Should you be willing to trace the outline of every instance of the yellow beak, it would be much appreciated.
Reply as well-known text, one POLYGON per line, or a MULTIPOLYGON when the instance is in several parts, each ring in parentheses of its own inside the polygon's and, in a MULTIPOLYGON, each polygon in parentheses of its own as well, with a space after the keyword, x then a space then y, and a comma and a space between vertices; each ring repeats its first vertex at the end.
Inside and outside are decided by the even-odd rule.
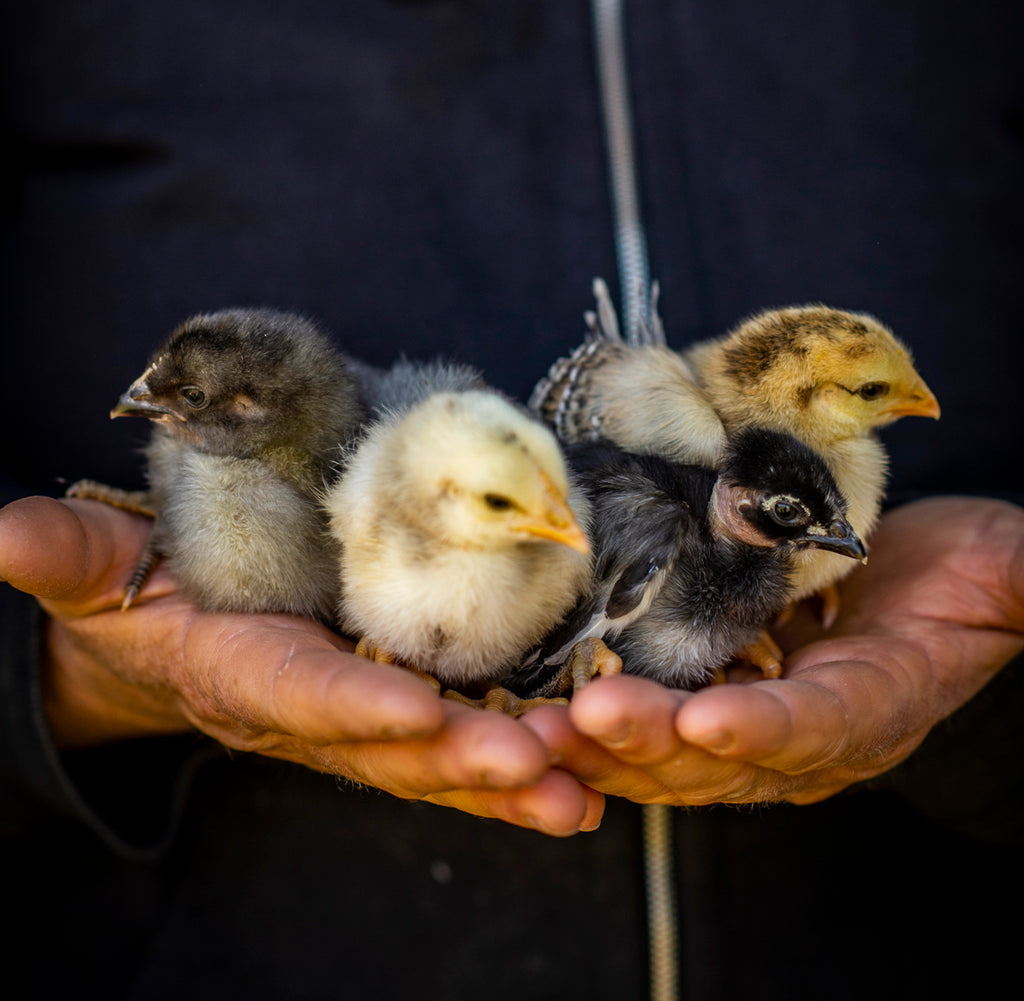
POLYGON ((939 419, 941 413, 939 404, 935 396, 922 380, 906 393, 897 397, 890 406, 884 408, 882 412, 895 418, 907 416, 919 416, 939 419))
POLYGON ((541 470, 540 474, 543 484, 542 500, 538 510, 521 513, 510 522, 511 530, 564 545, 584 555, 590 554, 590 542, 564 497, 548 476, 541 470))

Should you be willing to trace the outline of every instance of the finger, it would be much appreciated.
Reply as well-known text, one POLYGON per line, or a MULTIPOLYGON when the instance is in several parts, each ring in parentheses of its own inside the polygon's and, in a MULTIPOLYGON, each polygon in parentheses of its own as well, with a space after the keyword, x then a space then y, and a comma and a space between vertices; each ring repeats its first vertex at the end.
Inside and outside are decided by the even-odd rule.
POLYGON ((504 715, 438 700, 442 704, 445 715, 445 726, 430 738, 389 742, 359 742, 322 748, 317 753, 320 767, 408 798, 421 798, 429 794, 473 789, 477 790, 523 788, 537 783, 550 768, 550 754, 536 735, 518 721, 504 715))
POLYGON ((30 497, 13 502, 0 510, 0 577, 18 589, 39 597, 60 601, 120 603, 120 593, 152 525, 147 520, 92 501, 60 501, 45 497, 30 497))
POLYGON ((671 798, 670 790, 641 767, 624 762, 603 746, 578 731, 571 723, 566 707, 548 706, 533 710, 522 718, 523 723, 533 729, 553 754, 555 764, 569 772, 586 785, 607 795, 627 798, 637 802, 661 802, 671 798))
POLYGON ((901 677, 866 657, 818 664, 801 669, 799 662, 789 678, 746 685, 728 685, 702 690, 681 706, 675 720, 677 734, 684 740, 723 758, 746 761, 792 775, 818 769, 857 765, 869 769, 883 758, 892 757, 915 730, 910 720, 916 717, 912 688, 901 688, 901 677))
POLYGON ((592 832, 600 827, 603 817, 605 806, 605 796, 599 791, 583 783, 582 787, 587 803, 587 807, 579 828, 581 832, 592 832))
POLYGON ((488 817, 557 837, 565 837, 597 828, 603 815, 604 797, 582 785, 566 773, 557 769, 549 772, 537 783, 524 789, 495 791, 461 790, 435 794, 425 797, 429 802, 455 808, 479 816, 488 817))
POLYGON ((681 749, 681 740, 674 726, 675 715, 688 693, 666 688, 646 679, 621 675, 596 680, 575 694, 569 706, 569 717, 577 730, 611 752, 620 760, 645 765, 668 760, 681 749))
POLYGON ((805 782, 741 761, 730 761, 685 744, 667 761, 648 765, 631 764, 616 757, 613 753, 576 731, 569 721, 567 711, 561 715, 546 707, 529 713, 524 719, 555 753, 557 763, 588 785, 606 794, 626 798, 634 802, 679 805, 705 805, 722 802, 733 803, 766 802, 786 798, 791 791, 804 788, 805 782))

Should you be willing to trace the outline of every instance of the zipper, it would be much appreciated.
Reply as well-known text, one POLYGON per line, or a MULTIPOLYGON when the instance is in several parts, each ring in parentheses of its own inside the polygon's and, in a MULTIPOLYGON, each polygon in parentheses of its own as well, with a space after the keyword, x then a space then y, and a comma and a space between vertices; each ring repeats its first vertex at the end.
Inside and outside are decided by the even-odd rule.
POLYGON ((622 0, 592 0, 591 4, 606 153, 609 170, 615 244, 626 338, 630 344, 655 343, 649 259, 637 183, 635 146, 625 48, 623 6, 622 0))
MULTIPOLYGON (((657 285, 652 287, 645 230, 643 223, 636 172, 636 159, 625 50, 623 0, 591 0, 595 47, 610 182, 617 264, 627 343, 634 345, 665 344, 664 332, 657 316, 657 285)), ((647 911, 650 994, 651 1001, 677 1001, 679 994, 679 932, 674 873, 673 812, 670 806, 651 804, 642 806, 644 875, 647 911)))

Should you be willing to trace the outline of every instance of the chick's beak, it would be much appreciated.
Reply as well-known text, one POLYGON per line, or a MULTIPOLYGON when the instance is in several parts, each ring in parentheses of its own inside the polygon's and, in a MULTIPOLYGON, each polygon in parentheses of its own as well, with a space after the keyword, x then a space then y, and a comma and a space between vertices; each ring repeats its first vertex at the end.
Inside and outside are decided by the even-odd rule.
POLYGON ((810 531, 796 541, 858 560, 865 565, 868 559, 866 546, 850 524, 844 518, 836 518, 825 531, 810 531))
POLYGON ((897 396, 889 406, 885 408, 882 412, 895 418, 907 416, 919 416, 940 419, 940 406, 935 396, 923 381, 919 381, 906 392, 897 396))
POLYGON ((541 470, 540 475, 543 484, 542 501, 537 510, 521 513, 511 521, 510 528, 514 531, 562 544, 584 555, 590 554, 590 542, 564 497, 548 476, 541 470))
POLYGON ((133 416, 153 419, 166 415, 178 416, 168 408, 155 402, 151 397, 149 387, 144 379, 140 378, 134 382, 120 398, 117 404, 110 412, 110 417, 133 416))

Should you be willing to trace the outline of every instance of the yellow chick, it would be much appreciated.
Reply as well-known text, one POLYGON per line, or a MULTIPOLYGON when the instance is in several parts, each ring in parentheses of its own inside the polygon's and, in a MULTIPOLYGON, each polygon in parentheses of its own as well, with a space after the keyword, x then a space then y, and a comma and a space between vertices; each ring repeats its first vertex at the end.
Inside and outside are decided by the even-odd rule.
MULTIPOLYGON (((867 313, 852 313, 817 304, 761 312, 744 321, 723 338, 697 344, 682 354, 728 434, 756 423, 790 433, 819 453, 827 462, 848 505, 848 518, 859 536, 866 539, 877 521, 884 493, 888 458, 874 431, 905 416, 940 417, 939 402, 914 368, 910 352, 883 324, 867 313)), ((796 600, 826 590, 849 571, 849 563, 830 553, 806 551, 798 557, 796 600)), ((826 620, 834 616, 834 595, 826 598, 826 620)))
POLYGON ((573 606, 591 580, 590 546, 584 528, 589 512, 582 494, 573 492, 557 440, 538 421, 491 391, 437 392, 402 414, 384 415, 355 447, 325 501, 332 533, 342 546, 340 616, 342 630, 361 638, 360 650, 380 661, 400 663, 428 674, 448 686, 485 685, 504 676, 573 606))

